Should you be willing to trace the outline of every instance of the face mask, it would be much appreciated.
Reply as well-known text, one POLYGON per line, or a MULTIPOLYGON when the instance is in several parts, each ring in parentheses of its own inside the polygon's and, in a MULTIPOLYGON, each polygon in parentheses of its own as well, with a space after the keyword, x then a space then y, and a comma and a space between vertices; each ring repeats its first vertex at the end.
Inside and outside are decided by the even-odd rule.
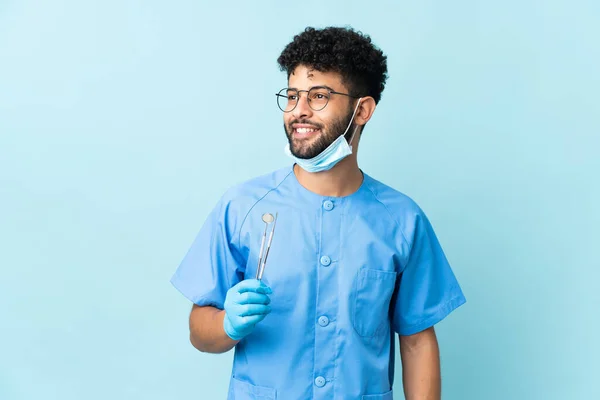
MULTIPOLYGON (((302 159, 294 156, 291 152, 289 143, 284 147, 285 154, 292 158, 301 168, 308 172, 319 172, 328 170, 332 168, 340 161, 351 154, 352 154, 352 147, 345 138, 345 136, 353 121, 359 106, 362 99, 360 97, 349 124, 343 134, 341 135, 324 150, 315 157, 308 159, 302 159)), ((351 144, 358 127, 358 124, 354 130, 350 142, 351 144)))

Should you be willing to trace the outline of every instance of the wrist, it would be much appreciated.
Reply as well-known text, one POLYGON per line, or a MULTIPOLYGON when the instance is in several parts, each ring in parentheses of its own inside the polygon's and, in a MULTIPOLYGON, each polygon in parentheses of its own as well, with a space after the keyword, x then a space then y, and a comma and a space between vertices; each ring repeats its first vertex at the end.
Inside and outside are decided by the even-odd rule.
POLYGON ((235 329, 231 323, 231 322, 228 317, 226 312, 224 312, 223 321, 223 328, 225 333, 230 339, 234 341, 238 341, 242 339, 244 336, 239 334, 235 329))

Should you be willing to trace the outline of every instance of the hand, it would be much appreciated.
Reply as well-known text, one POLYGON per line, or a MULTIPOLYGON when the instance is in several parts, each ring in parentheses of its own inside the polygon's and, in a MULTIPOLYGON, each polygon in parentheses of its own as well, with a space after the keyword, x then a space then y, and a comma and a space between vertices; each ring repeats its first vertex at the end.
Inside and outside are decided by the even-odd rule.
POLYGON ((225 314, 223 325, 226 334, 233 340, 239 340, 251 333, 257 323, 263 320, 271 311, 270 302, 268 295, 272 293, 271 289, 262 282, 256 279, 248 279, 240 282, 228 290, 224 304, 225 314))

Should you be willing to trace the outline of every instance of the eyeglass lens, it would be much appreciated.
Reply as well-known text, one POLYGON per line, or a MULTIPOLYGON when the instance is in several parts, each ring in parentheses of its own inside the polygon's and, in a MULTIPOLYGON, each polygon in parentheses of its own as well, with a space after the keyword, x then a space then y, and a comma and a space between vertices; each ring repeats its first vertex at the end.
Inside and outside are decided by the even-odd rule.
MULTIPOLYGON (((290 112, 296 107, 300 99, 300 93, 303 93, 307 91, 298 91, 294 89, 289 89, 287 88, 280 91, 277 97, 279 108, 285 112, 290 112)), ((310 108, 316 111, 322 110, 328 103, 330 96, 329 90, 325 88, 316 87, 310 89, 307 94, 307 100, 310 108)))

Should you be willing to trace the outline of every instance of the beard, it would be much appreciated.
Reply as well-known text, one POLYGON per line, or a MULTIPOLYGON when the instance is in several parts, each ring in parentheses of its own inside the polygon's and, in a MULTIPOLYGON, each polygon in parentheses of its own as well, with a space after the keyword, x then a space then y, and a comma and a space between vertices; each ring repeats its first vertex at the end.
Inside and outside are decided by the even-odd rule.
MULTIPOLYGON (((309 159, 315 157, 321 153, 337 139, 346 129, 350 123, 352 118, 353 110, 350 110, 348 114, 337 119, 332 122, 327 126, 315 123, 305 119, 301 120, 292 120, 287 127, 284 122, 284 128, 289 144, 291 153, 296 157, 302 159, 309 159), (307 140, 295 141, 293 137, 293 129, 292 125, 297 123, 302 124, 308 124, 314 126, 320 130, 320 132, 317 137, 307 140)), ((346 140, 348 140, 348 134, 352 133, 354 129, 351 125, 346 134, 346 140)))

